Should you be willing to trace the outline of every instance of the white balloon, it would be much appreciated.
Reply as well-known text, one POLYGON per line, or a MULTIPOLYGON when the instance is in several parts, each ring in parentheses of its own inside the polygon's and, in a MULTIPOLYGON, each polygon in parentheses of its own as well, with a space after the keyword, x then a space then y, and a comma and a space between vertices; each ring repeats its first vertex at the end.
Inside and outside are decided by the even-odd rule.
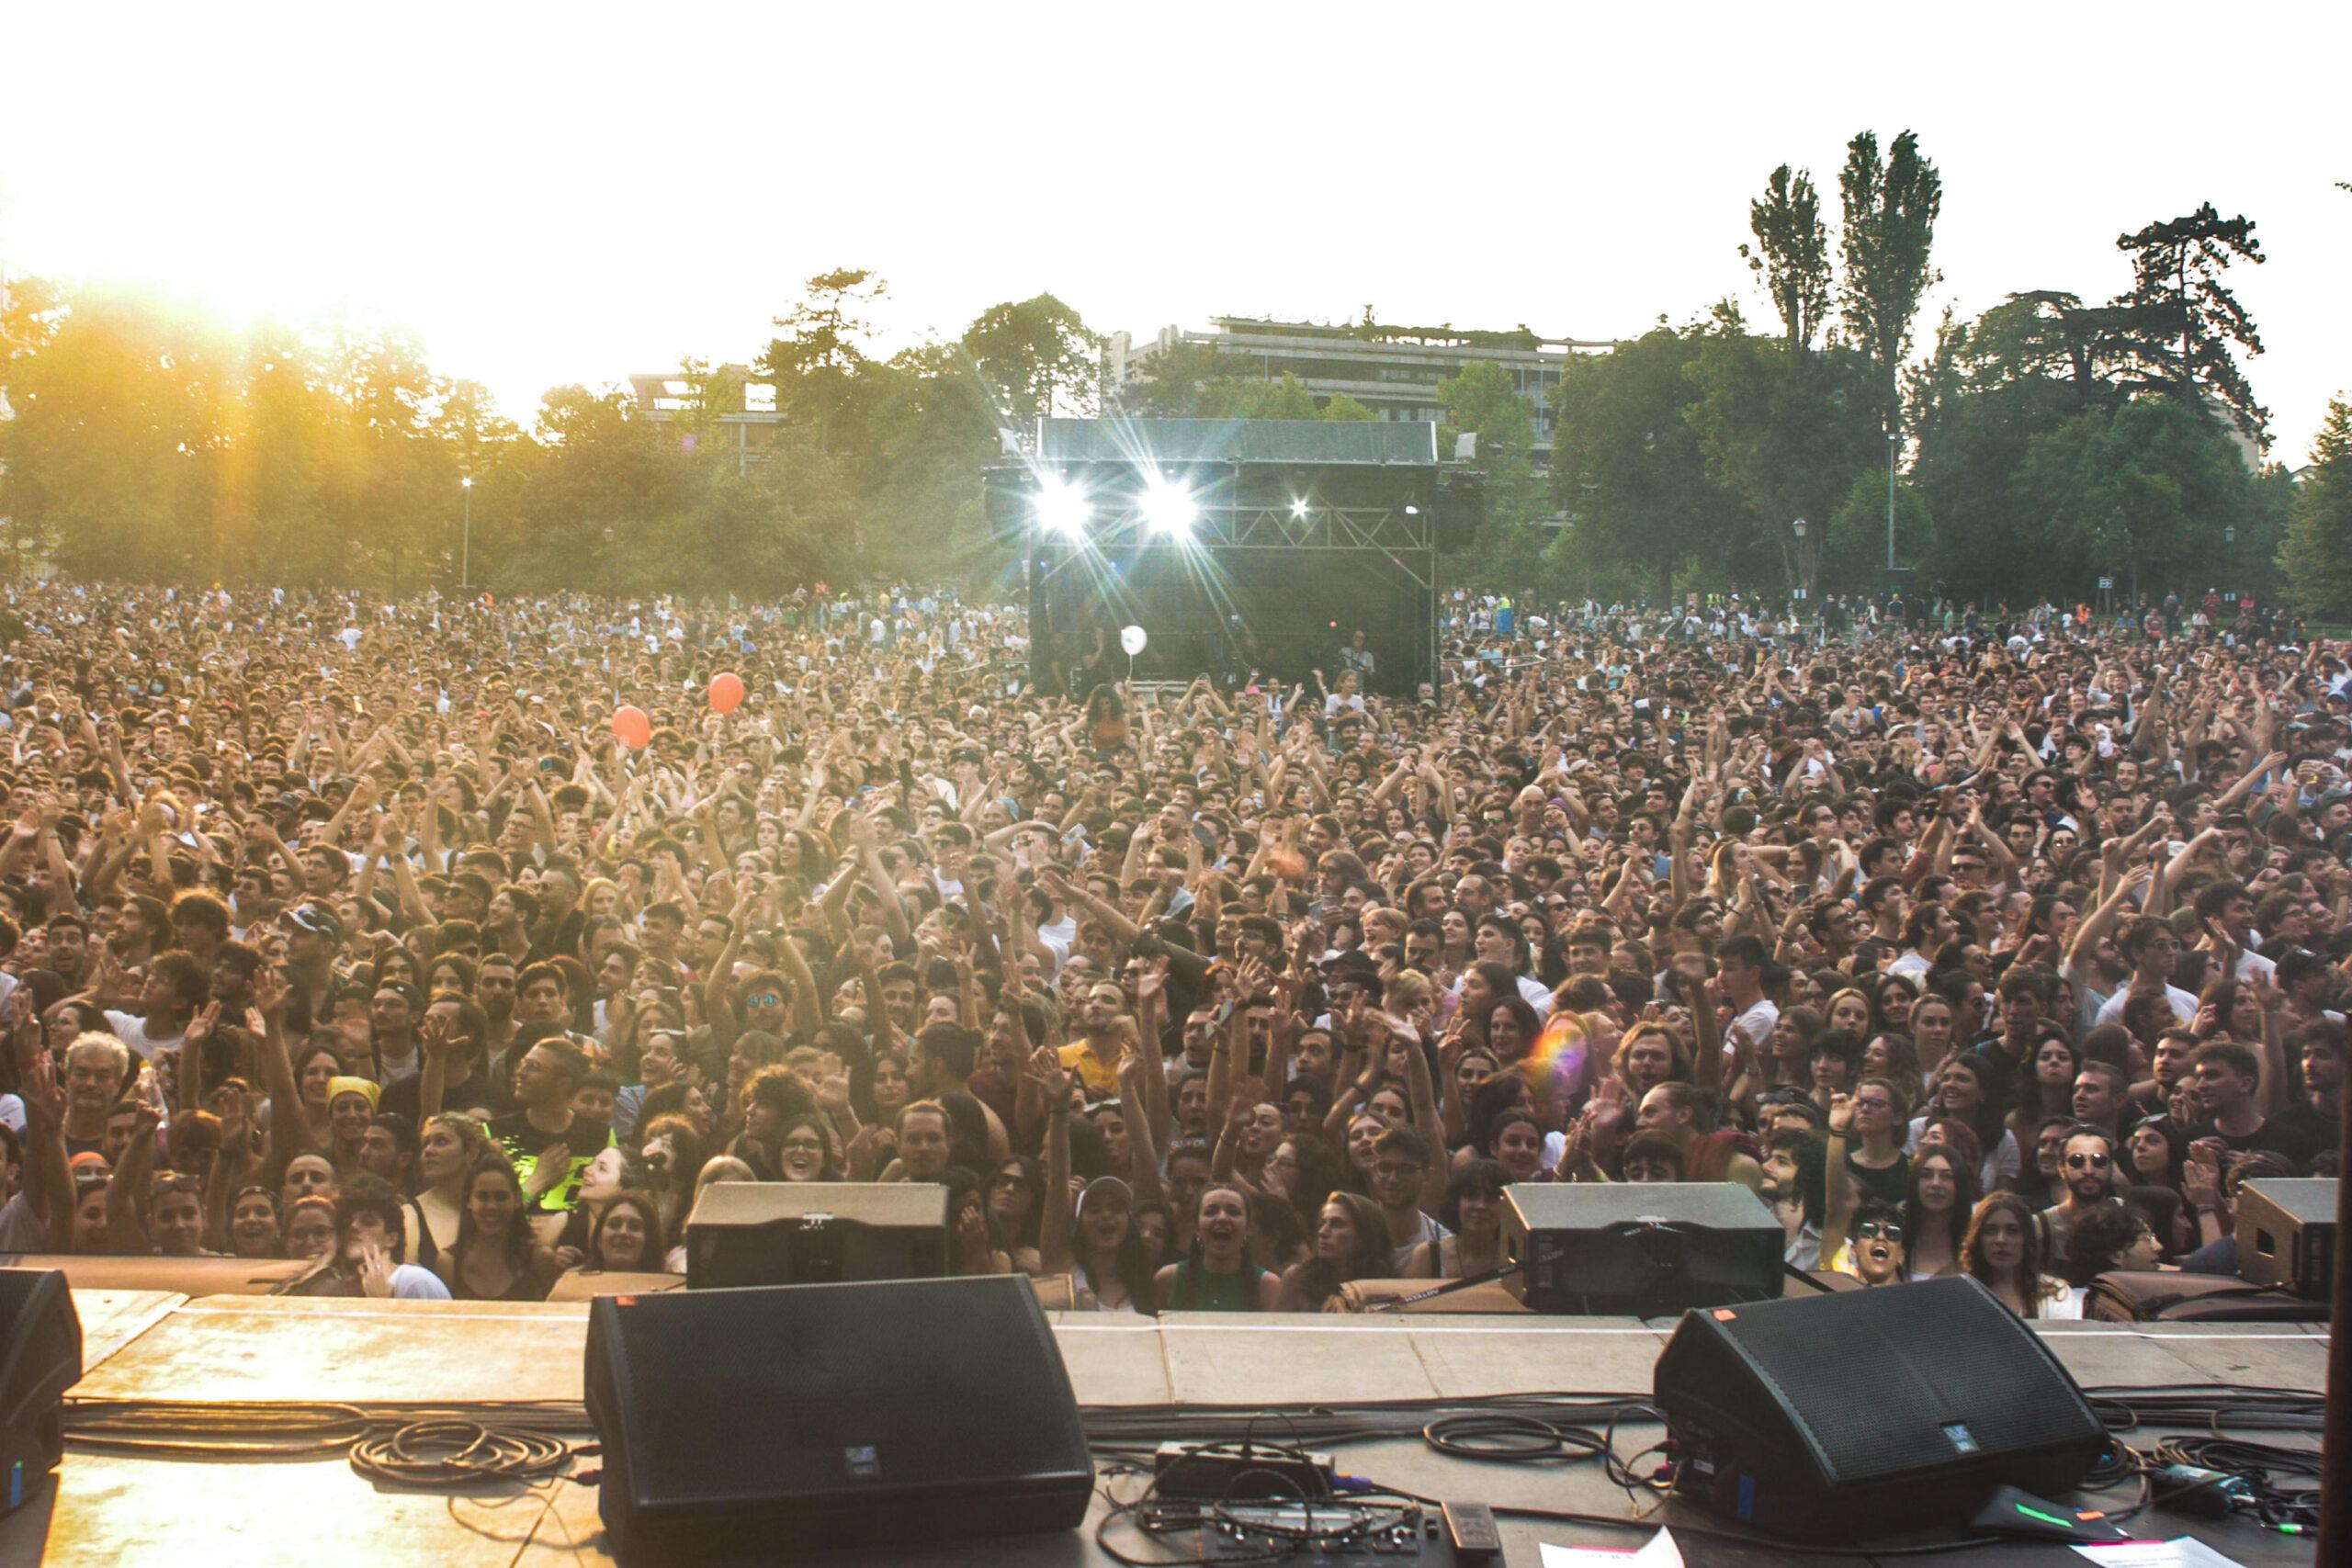
POLYGON ((1147 632, 1139 626, 1131 625, 1124 627, 1120 635, 1120 640, 1123 650, 1130 657, 1138 656, 1147 645, 1147 632))

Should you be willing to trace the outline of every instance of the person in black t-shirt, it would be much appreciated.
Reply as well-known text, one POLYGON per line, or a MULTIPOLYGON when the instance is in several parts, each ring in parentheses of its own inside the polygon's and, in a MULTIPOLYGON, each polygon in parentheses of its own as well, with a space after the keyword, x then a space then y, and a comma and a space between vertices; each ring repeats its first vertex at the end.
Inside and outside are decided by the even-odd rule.
POLYGON ((2191 1129, 2191 1148, 2211 1139, 2233 1153, 2262 1152, 2278 1154, 2302 1169, 2319 1150, 2317 1141, 2259 1113, 2255 1098, 2259 1074, 2258 1061, 2252 1051, 2230 1042, 2214 1042, 2199 1047, 2194 1058, 2192 1091, 2206 1119, 2191 1129))
POLYGON ((2342 1095, 2346 1051, 2344 1025, 2323 1017, 2297 1032, 2303 1093, 2265 1123, 2313 1146, 2313 1156, 2340 1146, 2343 1114, 2342 1095))
POLYGON ((492 1142, 503 1149, 513 1164, 536 1213, 567 1211, 576 1200, 581 1171, 612 1140, 608 1125, 578 1114, 572 1107, 573 1092, 589 1069, 584 1055, 566 1038, 550 1037, 532 1045, 516 1067, 514 1086, 517 1111, 493 1119, 487 1127, 492 1142))

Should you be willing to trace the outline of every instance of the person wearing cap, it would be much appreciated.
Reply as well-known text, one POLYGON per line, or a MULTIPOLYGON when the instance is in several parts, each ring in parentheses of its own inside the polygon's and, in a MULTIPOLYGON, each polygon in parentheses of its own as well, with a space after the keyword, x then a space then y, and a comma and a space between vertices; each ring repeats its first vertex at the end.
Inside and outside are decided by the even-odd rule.
POLYGON ((318 899, 304 899, 289 907, 281 917, 280 927, 286 937, 285 976, 291 993, 285 1010, 285 1025, 291 1032, 304 1036, 315 1031, 320 1023, 331 1019, 335 980, 334 961, 345 935, 340 919, 330 905, 318 899))

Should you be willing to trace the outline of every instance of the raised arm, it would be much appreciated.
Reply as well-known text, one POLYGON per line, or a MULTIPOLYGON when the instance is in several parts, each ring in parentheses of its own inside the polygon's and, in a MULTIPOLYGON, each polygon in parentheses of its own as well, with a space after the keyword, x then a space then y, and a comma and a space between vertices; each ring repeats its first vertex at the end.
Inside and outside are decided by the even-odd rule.
POLYGON ((1075 1199, 1072 1192, 1069 1120, 1070 1076, 1051 1047, 1039 1047, 1029 1058, 1028 1078, 1046 1108, 1045 1147, 1046 1179, 1040 1230, 1040 1267, 1047 1276, 1070 1271, 1074 1264, 1075 1199))

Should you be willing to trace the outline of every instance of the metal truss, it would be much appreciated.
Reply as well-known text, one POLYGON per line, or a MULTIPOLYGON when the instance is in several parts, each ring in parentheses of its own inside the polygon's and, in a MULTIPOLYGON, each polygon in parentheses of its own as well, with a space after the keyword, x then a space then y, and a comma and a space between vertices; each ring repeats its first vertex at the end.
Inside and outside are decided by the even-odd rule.
MULTIPOLYGON (((1408 512, 1401 507, 1316 506, 1302 517, 1286 505, 1257 507, 1205 507, 1197 515, 1187 539, 1180 544, 1148 530, 1139 515, 1116 518, 1089 535, 1086 549, 1073 550, 1053 572, 1091 552, 1136 548, 1295 554, 1343 553, 1377 555, 1390 561, 1419 588, 1434 588, 1435 526, 1429 509, 1408 512)), ((1053 548, 1042 536, 1034 536, 1036 545, 1053 548)))

